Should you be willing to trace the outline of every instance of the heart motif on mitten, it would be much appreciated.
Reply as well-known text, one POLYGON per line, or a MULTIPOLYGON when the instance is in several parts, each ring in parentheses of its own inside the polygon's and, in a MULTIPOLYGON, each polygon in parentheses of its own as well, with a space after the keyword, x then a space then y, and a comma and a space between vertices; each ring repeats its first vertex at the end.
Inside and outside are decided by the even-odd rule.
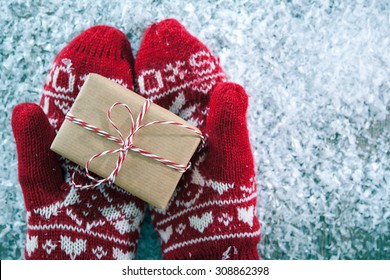
POLYGON ((200 219, 197 215, 196 215, 189 217, 190 225, 192 227, 202 233, 213 221, 213 218, 211 210, 210 212, 204 213, 200 219))
POLYGON ((66 254, 69 255, 72 260, 73 260, 82 253, 86 251, 86 246, 87 240, 79 239, 74 240, 76 241, 72 241, 70 237, 66 236, 61 236, 61 250, 65 251, 66 254))

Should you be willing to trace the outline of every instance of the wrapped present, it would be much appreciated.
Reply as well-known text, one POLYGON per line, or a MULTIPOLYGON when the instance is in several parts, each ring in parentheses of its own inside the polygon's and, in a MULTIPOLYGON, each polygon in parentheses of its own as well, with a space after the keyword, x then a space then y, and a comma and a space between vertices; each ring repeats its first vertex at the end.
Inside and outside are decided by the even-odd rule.
POLYGON ((80 92, 52 144, 51 149, 60 155, 81 166, 86 168, 86 175, 93 179, 93 184, 86 186, 77 186, 84 188, 95 187, 105 183, 114 183, 124 189, 143 200, 159 208, 164 208, 168 203, 181 176, 189 167, 189 161, 196 150, 202 138, 200 131, 176 115, 133 92, 97 74, 90 74, 82 87, 80 92), (103 178, 96 178, 89 173, 91 171, 103 178))

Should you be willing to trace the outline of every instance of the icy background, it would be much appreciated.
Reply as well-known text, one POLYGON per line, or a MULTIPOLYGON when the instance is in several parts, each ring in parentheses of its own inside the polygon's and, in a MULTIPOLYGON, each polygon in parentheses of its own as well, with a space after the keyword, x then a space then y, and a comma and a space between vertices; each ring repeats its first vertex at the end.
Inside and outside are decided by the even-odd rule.
MULTIPOLYGON (((83 30, 95 24, 107 24, 117 27, 126 33, 136 55, 144 29, 152 22, 174 16, 221 57, 222 64, 231 80, 243 85, 250 96, 248 119, 256 163, 259 197, 258 204, 263 236, 259 249, 264 259, 390 259, 390 30, 390 1, 316 1, 312 0, 274 1, 170 1, 147 0, 137 1, 107 0, 81 1, 0 0, 0 215, 0 259, 21 259, 26 229, 24 204, 18 183, 15 145, 10 126, 11 111, 16 104, 28 101, 38 102, 47 71, 52 60, 65 44, 83 30)), ((143 259, 161 258, 157 238, 148 216, 143 229, 138 258, 143 259)))

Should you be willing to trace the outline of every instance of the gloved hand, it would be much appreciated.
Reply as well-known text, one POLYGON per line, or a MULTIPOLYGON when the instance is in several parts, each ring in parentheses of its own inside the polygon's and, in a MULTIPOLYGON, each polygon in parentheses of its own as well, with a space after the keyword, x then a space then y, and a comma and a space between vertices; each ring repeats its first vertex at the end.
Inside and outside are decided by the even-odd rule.
POLYGON ((75 181, 79 184, 87 185, 91 182, 85 175, 84 169, 58 156, 49 149, 56 134, 88 74, 97 73, 109 78, 126 87, 133 89, 133 77, 132 73, 133 61, 129 41, 121 31, 107 26, 95 26, 83 32, 69 43, 56 57, 51 67, 43 91, 40 106, 32 103, 26 103, 15 106, 12 117, 12 125, 17 148, 19 179, 23 192, 27 214, 27 237, 24 256, 28 259, 130 259, 134 258, 145 207, 143 202, 116 186, 107 184, 93 189, 82 190, 75 187, 70 183, 71 176, 75 175, 75 181))
POLYGON ((192 157, 192 168, 184 174, 168 206, 164 209, 151 208, 153 224, 160 237, 164 259, 259 259, 257 245, 260 240, 260 227, 256 212, 256 191, 254 163, 249 140, 246 119, 248 100, 247 94, 241 86, 228 82, 219 62, 205 46, 198 39, 194 37, 176 20, 168 19, 150 26, 146 31, 135 62, 136 77, 140 94, 180 116, 196 126, 207 136, 207 143, 192 157))

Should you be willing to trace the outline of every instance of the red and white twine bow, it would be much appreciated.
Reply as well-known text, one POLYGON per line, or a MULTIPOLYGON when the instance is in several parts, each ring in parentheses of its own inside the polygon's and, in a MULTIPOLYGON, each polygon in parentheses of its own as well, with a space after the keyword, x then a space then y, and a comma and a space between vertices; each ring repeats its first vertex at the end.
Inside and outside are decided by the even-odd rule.
POLYGON ((157 120, 141 125, 142 121, 152 102, 147 99, 143 105, 140 112, 135 122, 133 114, 129 106, 123 103, 119 102, 114 103, 109 109, 107 113, 108 120, 115 129, 119 137, 119 138, 111 134, 76 117, 69 113, 64 118, 96 134, 119 144, 120 148, 113 150, 107 150, 93 155, 87 162, 85 166, 87 177, 93 181, 93 184, 85 185, 78 185, 74 183, 74 178, 72 178, 72 182, 75 186, 83 189, 96 187, 106 182, 114 183, 117 175, 120 170, 129 150, 133 151, 162 163, 168 167, 176 170, 179 172, 183 173, 190 167, 190 163, 185 166, 159 156, 137 147, 134 145, 133 140, 134 135, 142 128, 156 124, 167 125, 175 125, 191 131, 196 134, 204 141, 204 137, 200 131, 178 122, 157 120), (90 175, 89 170, 89 166, 94 159, 110 154, 113 154, 118 152, 118 157, 114 169, 108 177, 99 180, 90 175), (111 118, 111 110, 117 106, 122 106, 126 108, 130 116, 132 123, 129 135, 125 138, 120 131, 111 118))

